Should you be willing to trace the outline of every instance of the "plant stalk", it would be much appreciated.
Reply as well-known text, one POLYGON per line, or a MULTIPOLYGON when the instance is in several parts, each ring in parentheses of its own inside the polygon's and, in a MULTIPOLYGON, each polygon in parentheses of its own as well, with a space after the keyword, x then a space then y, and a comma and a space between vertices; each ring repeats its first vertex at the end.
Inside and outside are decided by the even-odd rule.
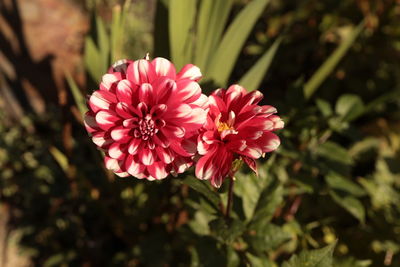
POLYGON ((230 212, 232 208, 233 196, 233 190, 234 182, 235 178, 232 176, 230 176, 228 196, 227 207, 226 206, 226 211, 225 215, 228 220, 230 219, 230 212))

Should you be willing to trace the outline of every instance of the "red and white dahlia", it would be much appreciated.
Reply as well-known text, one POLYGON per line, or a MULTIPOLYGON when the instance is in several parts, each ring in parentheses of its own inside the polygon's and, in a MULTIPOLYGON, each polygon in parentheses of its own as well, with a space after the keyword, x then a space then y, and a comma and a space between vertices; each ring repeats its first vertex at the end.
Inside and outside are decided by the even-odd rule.
POLYGON ((99 90, 95 90, 88 100, 88 111, 85 116, 85 125, 87 130, 92 136, 93 142, 105 152, 105 166, 123 178, 130 175, 140 178, 147 178, 148 180, 163 179, 170 173, 181 173, 193 164, 192 159, 196 151, 195 139, 199 130, 206 120, 206 112, 203 107, 207 102, 207 97, 201 93, 201 89, 197 81, 202 77, 199 68, 191 64, 187 65, 178 73, 171 62, 163 58, 156 58, 151 61, 144 59, 134 61, 124 60, 117 62, 102 78, 99 90))
POLYGON ((198 138, 198 143, 197 147, 200 157, 196 165, 196 174, 197 178, 206 180, 211 179, 212 186, 220 187, 224 179, 229 176, 233 176, 233 160, 240 159, 256 172, 255 159, 261 157, 264 153, 276 150, 280 144, 280 139, 272 131, 283 128, 284 124, 280 117, 272 115, 278 111, 273 107, 266 105, 262 106, 258 105, 263 96, 259 91, 248 92, 242 87, 238 85, 232 85, 227 90, 223 89, 218 89, 209 96, 209 107, 207 120, 198 138))

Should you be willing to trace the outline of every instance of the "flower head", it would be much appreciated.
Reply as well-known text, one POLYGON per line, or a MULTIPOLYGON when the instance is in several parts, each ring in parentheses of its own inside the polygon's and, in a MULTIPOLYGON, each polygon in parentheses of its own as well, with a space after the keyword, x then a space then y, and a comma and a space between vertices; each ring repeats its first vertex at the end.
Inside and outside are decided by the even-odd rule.
POLYGON ((200 69, 191 64, 187 65, 178 73, 171 62, 163 58, 156 58, 151 61, 144 59, 134 61, 122 60, 113 65, 102 78, 99 90, 94 91, 88 100, 88 111, 85 116, 85 125, 87 130, 92 136, 93 142, 105 152, 105 163, 106 167, 122 177, 131 175, 140 178, 146 178, 150 180, 166 178, 169 173, 180 173, 192 165, 192 159, 196 151, 195 135, 206 120, 206 113, 203 106, 207 103, 207 97, 201 93, 201 88, 197 82, 201 77, 200 69))
POLYGON ((280 144, 280 140, 272 131, 283 128, 284 124, 280 117, 272 114, 277 112, 274 107, 266 105, 262 106, 258 105, 263 96, 259 91, 248 92, 242 87, 238 85, 232 85, 227 90, 223 89, 218 89, 209 96, 209 107, 207 120, 198 138, 198 142, 197 146, 200 157, 196 165, 196 174, 197 178, 206 180, 211 179, 212 186, 219 187, 227 176, 233 176, 233 162, 237 159, 243 160, 249 167, 256 171, 255 159, 261 157, 264 153, 274 151, 280 144))

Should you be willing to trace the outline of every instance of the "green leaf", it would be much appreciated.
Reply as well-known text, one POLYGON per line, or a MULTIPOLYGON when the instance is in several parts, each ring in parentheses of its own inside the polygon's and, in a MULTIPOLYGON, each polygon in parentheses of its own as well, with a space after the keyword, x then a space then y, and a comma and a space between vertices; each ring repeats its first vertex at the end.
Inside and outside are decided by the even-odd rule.
POLYGON ((123 34, 124 27, 124 23, 123 18, 127 14, 122 15, 122 13, 127 13, 126 8, 129 4, 130 1, 126 1, 122 11, 121 12, 121 7, 118 5, 114 7, 112 11, 111 32, 110 40, 111 46, 111 62, 115 62, 120 59, 121 59, 122 55, 122 45, 124 33, 123 34))
POLYGON ((232 267, 240 266, 240 259, 238 254, 232 247, 228 246, 227 247, 227 266, 232 267))
POLYGON ((372 264, 372 260, 357 260, 356 258, 352 257, 344 257, 346 258, 336 259, 334 261, 333 267, 367 267, 371 265, 372 264))
POLYGON ((351 121, 353 120, 362 114, 364 110, 364 105, 360 97, 356 95, 349 94, 345 94, 340 97, 337 102, 335 107, 336 113, 340 116, 343 121, 351 121))
POLYGON ((237 83, 244 87, 249 91, 252 91, 257 89, 262 81, 271 64, 274 57, 282 41, 283 37, 281 35, 266 52, 256 63, 241 79, 241 80, 237 83))
POLYGON ((156 0, 156 13, 154 17, 154 29, 153 38, 154 36, 153 47, 154 55, 166 58, 170 58, 170 51, 169 30, 168 32, 169 25, 169 21, 168 4, 169 0, 156 0))
POLYGON ((259 220, 266 222, 270 221, 277 207, 282 203, 283 197, 283 189, 281 185, 278 180, 275 180, 269 184, 263 191, 260 196, 255 209, 253 218, 251 223, 258 223, 259 220))
POLYGON ((70 89, 76 105, 78 108, 78 109, 82 115, 86 113, 87 109, 85 102, 86 103, 85 99, 82 94, 74 80, 69 73, 66 73, 65 76, 70 89))
POLYGON ((251 264, 248 266, 266 267, 272 267, 274 266, 268 258, 265 257, 267 256, 255 256, 249 253, 246 253, 246 257, 248 261, 251 264))
POLYGON ((331 73, 349 49, 352 46, 356 39, 362 31, 364 27, 364 21, 362 21, 342 42, 339 46, 328 58, 319 68, 309 80, 308 80, 303 89, 304 95, 306 99, 310 98, 331 73))
POLYGON ((219 210, 219 206, 221 201, 219 196, 216 192, 212 191, 208 185, 205 182, 195 178, 191 176, 187 176, 186 178, 182 180, 182 183, 187 185, 201 194, 206 197, 206 199, 210 201, 217 210, 219 210))
POLYGON ((323 248, 309 251, 303 251, 298 255, 294 255, 287 261, 283 263, 282 267, 332 267, 333 259, 332 255, 336 242, 323 248))
POLYGON ((191 55, 192 43, 193 43, 191 31, 193 25, 196 12, 196 0, 170 0, 169 7, 169 33, 170 45, 172 60, 177 68, 178 69, 191 60, 191 55))
POLYGON ((367 152, 377 150, 379 147, 380 142, 378 138, 372 137, 368 137, 366 138, 361 140, 355 143, 349 150, 349 154, 353 157, 357 159, 365 159, 365 155, 367 152))
POLYGON ((334 201, 341 206, 361 222, 364 223, 365 221, 365 209, 361 202, 356 198, 347 194, 345 194, 338 192, 334 190, 330 190, 330 194, 334 201))
POLYGON ((99 54, 101 58, 100 61, 102 65, 103 68, 106 69, 109 67, 110 55, 110 39, 107 33, 107 32, 106 28, 102 19, 99 15, 96 15, 95 19, 96 23, 97 37, 97 41, 99 50, 99 54))
POLYGON ((225 86, 229 78, 237 59, 248 36, 257 20, 264 10, 269 1, 270 0, 253 0, 237 15, 232 23, 228 28, 221 41, 211 62, 209 67, 206 71, 207 76, 219 86, 225 86))
POLYGON ((212 219, 213 216, 211 216, 208 213, 201 210, 197 210, 194 216, 194 220, 192 220, 188 223, 191 228, 193 232, 199 235, 208 235, 210 231, 209 227, 209 223, 212 219))
POLYGON ((328 116, 332 115, 333 112, 330 103, 322 99, 318 99, 320 98, 316 99, 316 104, 318 108, 324 116, 324 117, 328 117, 328 116))
POLYGON ((291 239, 291 235, 289 232, 285 231, 280 227, 276 225, 262 221, 257 224, 252 224, 249 228, 248 232, 245 236, 246 241, 257 254, 261 255, 268 251, 273 250, 277 248, 282 244, 287 241, 291 239))
POLYGON ((67 173, 69 169, 69 164, 68 157, 58 149, 54 146, 50 146, 49 149, 50 154, 51 154, 60 166, 65 173, 67 173))
POLYGON ((249 221, 252 217, 261 193, 264 187, 263 183, 262 183, 264 179, 257 177, 253 174, 247 175, 241 173, 236 176, 240 178, 235 182, 234 190, 235 194, 242 199, 242 203, 244 214, 249 221))
POLYGON ((203 70, 207 69, 209 61, 214 55, 217 46, 221 39, 221 36, 227 21, 232 6, 233 0, 203 0, 201 3, 197 21, 196 44, 194 63, 203 70))
POLYGON ((316 154, 321 157, 331 160, 339 162, 344 164, 349 165, 353 163, 353 161, 349 154, 347 150, 338 144, 330 141, 327 141, 317 147, 316 154))
POLYGON ((366 192, 362 187, 348 179, 332 171, 328 173, 325 177, 326 180, 328 184, 331 188, 343 191, 349 193, 354 196, 359 197, 365 196, 366 192))
POLYGON ((245 229, 245 225, 242 221, 235 219, 232 220, 228 222, 225 218, 221 217, 218 218, 210 222, 210 228, 212 236, 213 236, 222 243, 230 244, 236 240, 244 231, 245 229))
POLYGON ((91 37, 86 37, 85 42, 85 49, 84 58, 85 66, 89 74, 93 80, 93 81, 97 82, 101 80, 102 75, 106 70, 103 65, 101 60, 101 56, 99 51, 91 37))
POLYGON ((196 251, 191 253, 192 255, 192 262, 191 266, 227 266, 227 257, 225 249, 221 248, 220 244, 213 238, 208 236, 203 236, 201 237, 196 237, 194 244, 196 251))
POLYGON ((364 113, 373 111, 374 110, 381 105, 387 102, 394 101, 400 98, 400 88, 396 88, 391 91, 380 96, 376 98, 372 101, 366 105, 364 113))

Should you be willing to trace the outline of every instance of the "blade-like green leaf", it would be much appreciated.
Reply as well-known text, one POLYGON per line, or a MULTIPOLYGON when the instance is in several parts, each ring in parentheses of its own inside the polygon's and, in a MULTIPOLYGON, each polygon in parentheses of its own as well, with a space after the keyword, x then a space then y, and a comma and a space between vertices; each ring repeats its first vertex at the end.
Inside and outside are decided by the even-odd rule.
POLYGON ((269 1, 270 0, 253 0, 238 14, 228 29, 218 47, 214 56, 213 56, 208 69, 205 70, 208 77, 220 86, 225 86, 229 78, 237 59, 248 36, 257 20, 264 10, 269 1))
POLYGON ((75 103, 78 108, 78 109, 82 115, 87 111, 87 108, 85 104, 85 99, 83 96, 76 83, 69 73, 66 73, 65 76, 68 84, 71 90, 72 95, 74 99, 75 103))
POLYGON ((243 76, 239 82, 240 85, 244 87, 249 91, 252 91, 257 89, 265 76, 265 75, 269 68, 283 38, 280 36, 266 52, 248 72, 243 76))
POLYGON ((170 46, 168 25, 169 23, 169 15, 168 11, 169 1, 167 0, 157 0, 156 9, 156 13, 154 17, 154 33, 153 50, 155 55, 166 58, 170 58, 170 46))
POLYGON ((202 0, 201 4, 197 22, 196 42, 195 47, 196 47, 194 63, 202 69, 206 69, 209 61, 213 56, 217 45, 220 42, 222 33, 227 21, 233 2, 233 0, 202 0))
POLYGON ((96 23, 97 37, 98 49, 101 59, 101 63, 103 68, 106 69, 109 67, 110 45, 110 39, 103 21, 101 17, 98 15, 96 15, 96 23))
POLYGON ((336 242, 323 248, 309 251, 303 251, 298 255, 294 255, 287 261, 282 264, 282 267, 332 267, 333 262, 333 258, 332 256, 335 245, 336 247, 336 242))
POLYGON ((54 146, 50 146, 49 149, 50 154, 51 154, 60 166, 65 173, 67 173, 69 168, 69 164, 68 157, 58 149, 54 146))
POLYGON ((111 26, 111 62, 115 62, 120 59, 121 59, 122 55, 121 54, 122 47, 123 25, 121 25, 122 20, 122 16, 121 7, 118 5, 113 8, 111 26))
POLYGON ((353 44, 363 29, 364 27, 364 21, 362 21, 342 42, 339 46, 328 58, 320 67, 309 80, 308 80, 303 89, 304 95, 306 99, 309 99, 330 74, 334 69, 349 49, 353 44))
POLYGON ((106 70, 103 65, 101 61, 101 57, 100 53, 91 37, 87 37, 85 40, 85 47, 84 60, 85 66, 88 72, 92 79, 96 82, 100 80, 102 75, 106 70))
POLYGON ((329 192, 331 196, 334 201, 346 210, 361 222, 364 223, 365 219, 365 209, 360 200, 350 195, 346 194, 342 194, 333 190, 329 192))
POLYGON ((200 193, 204 196, 213 204, 216 209, 219 209, 220 201, 221 203, 220 197, 216 192, 212 191, 208 185, 203 181, 201 181, 193 177, 189 176, 182 180, 182 184, 183 183, 189 186, 193 189, 200 193))
POLYGON ((181 68, 187 62, 191 59, 192 37, 191 31, 193 25, 196 12, 196 0, 170 0, 169 7, 169 28, 170 46, 172 59, 177 69, 181 68))

